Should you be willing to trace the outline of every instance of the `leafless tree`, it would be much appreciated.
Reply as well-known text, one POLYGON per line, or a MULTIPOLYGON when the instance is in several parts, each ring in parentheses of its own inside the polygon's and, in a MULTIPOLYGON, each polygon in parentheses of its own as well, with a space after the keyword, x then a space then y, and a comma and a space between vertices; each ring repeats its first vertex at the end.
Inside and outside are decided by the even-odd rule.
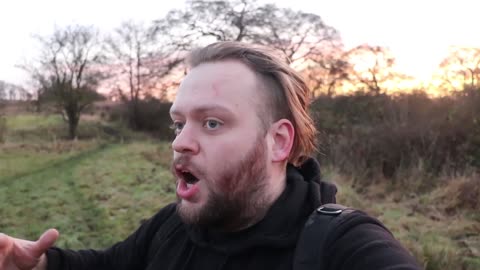
POLYGON ((5 100, 7 96, 6 91, 7 93, 6 88, 6 84, 5 82, 0 80, 0 100, 5 100))
POLYGON ((268 4, 258 8, 259 23, 261 27, 256 27, 253 32, 252 37, 253 42, 262 44, 273 47, 284 53, 285 56, 294 64, 299 64, 309 59, 315 58, 316 62, 324 61, 321 58, 334 56, 331 53, 342 46, 340 37, 337 31, 332 27, 326 24, 319 15, 294 10, 287 8, 280 8, 272 4, 268 4))
POLYGON ((169 42, 169 36, 164 34, 163 30, 158 28, 154 31, 142 24, 131 21, 122 23, 115 31, 113 35, 108 38, 107 43, 109 55, 109 66, 113 73, 114 85, 112 86, 120 97, 128 106, 130 114, 130 123, 134 128, 138 128, 138 118, 141 99, 154 94, 154 92, 162 92, 162 80, 166 77, 183 61, 182 54, 178 48, 173 42, 169 42))
POLYGON ((440 67, 443 71, 443 79, 451 88, 474 89, 480 87, 480 48, 460 47, 454 47, 450 49, 449 56, 441 62, 440 67))
POLYGON ((351 73, 353 77, 352 79, 352 83, 365 87, 370 92, 377 95, 386 90, 386 83, 402 76, 394 71, 395 59, 388 49, 380 46, 360 45, 350 50, 348 53, 349 60, 352 68, 351 73))
POLYGON ((259 24, 258 13, 258 9, 255 1, 247 0, 234 0, 230 1, 222 0, 218 1, 198 0, 188 0, 185 9, 181 10, 173 10, 169 12, 164 20, 159 20, 155 22, 157 28, 163 28, 163 22, 168 22, 168 27, 172 27, 172 34, 176 34, 186 47, 198 45, 202 42, 221 41, 244 41, 252 36, 251 29, 259 24), (193 41, 198 44, 188 44, 193 41))
POLYGON ((337 52, 333 52, 325 56, 318 57, 312 56, 305 63, 305 68, 301 71, 308 84, 314 96, 315 97, 321 94, 325 94, 328 96, 332 96, 337 93, 337 88, 342 86, 347 81, 350 79, 351 66, 343 50, 339 49, 337 52))
POLYGON ((173 10, 166 17, 165 21, 169 23, 173 35, 178 35, 177 39, 182 42, 185 48, 201 45, 215 41, 240 41, 266 45, 277 49, 282 52, 289 61, 300 64, 314 54, 317 58, 324 56, 326 52, 341 44, 340 36, 334 28, 324 23, 320 16, 287 8, 280 8, 273 4, 262 4, 254 0, 234 0, 230 1, 222 0, 215 1, 201 0, 189 0, 184 10, 173 10))
POLYGON ((82 111, 100 97, 96 90, 98 84, 102 77, 100 65, 103 59, 99 41, 98 32, 91 27, 76 25, 66 27, 62 29, 55 29, 52 35, 48 36, 37 36, 36 39, 39 43, 41 51, 39 57, 31 65, 23 67, 31 74, 32 78, 38 85, 38 100, 44 102, 53 102, 59 110, 64 120, 68 123, 70 140, 76 138, 76 132, 82 111))

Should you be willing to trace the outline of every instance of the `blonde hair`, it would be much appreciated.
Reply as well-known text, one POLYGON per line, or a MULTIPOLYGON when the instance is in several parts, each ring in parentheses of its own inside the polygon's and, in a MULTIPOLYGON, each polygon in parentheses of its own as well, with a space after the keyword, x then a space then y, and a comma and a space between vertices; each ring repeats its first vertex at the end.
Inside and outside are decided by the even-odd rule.
POLYGON ((312 119, 308 113, 308 108, 310 101, 310 91, 305 82, 299 74, 289 66, 285 60, 280 57, 272 50, 267 48, 239 42, 232 42, 228 41, 214 43, 200 49, 193 50, 187 59, 187 63, 191 69, 203 63, 227 60, 237 60, 246 65, 256 73, 260 79, 260 85, 265 89, 264 93, 268 106, 264 106, 268 113, 260 113, 261 120, 266 129, 273 122, 277 121, 284 118, 289 120, 293 125, 295 132, 294 140, 291 152, 288 161, 295 165, 299 165, 310 155, 316 150, 316 129, 312 119))

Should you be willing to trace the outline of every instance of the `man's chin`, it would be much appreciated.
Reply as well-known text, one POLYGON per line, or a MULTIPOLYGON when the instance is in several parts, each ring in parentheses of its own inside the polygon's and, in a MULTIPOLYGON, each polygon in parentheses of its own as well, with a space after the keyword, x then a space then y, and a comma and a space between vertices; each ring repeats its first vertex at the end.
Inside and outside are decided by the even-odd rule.
POLYGON ((193 202, 182 199, 179 199, 177 203, 177 212, 184 223, 190 224, 194 224, 198 223, 200 218, 201 218, 203 207, 200 202, 193 202))

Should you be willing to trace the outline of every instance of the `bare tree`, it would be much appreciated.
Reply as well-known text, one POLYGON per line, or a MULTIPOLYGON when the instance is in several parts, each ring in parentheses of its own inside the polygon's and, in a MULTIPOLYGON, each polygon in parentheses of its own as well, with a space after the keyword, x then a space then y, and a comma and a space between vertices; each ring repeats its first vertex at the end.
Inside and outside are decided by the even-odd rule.
POLYGON ((316 97, 321 94, 325 94, 328 96, 332 96, 337 93, 337 88, 342 86, 347 81, 350 79, 351 66, 343 50, 339 49, 337 52, 333 52, 325 56, 317 57, 313 56, 306 60, 302 73, 313 92, 313 96, 316 97))
POLYGON ((453 47, 450 51, 449 56, 441 62, 440 67, 443 71, 443 79, 451 88, 474 89, 480 87, 480 48, 458 47, 453 47))
POLYGON ((0 80, 0 100, 5 100, 7 97, 6 91, 7 93, 6 87, 6 83, 4 81, 0 80))
POLYGON ((272 4, 261 4, 255 0, 234 0, 230 1, 222 0, 217 1, 199 0, 189 0, 185 10, 173 10, 167 15, 166 20, 174 33, 180 33, 178 39, 183 41, 184 47, 194 46, 215 41, 240 41, 267 45, 275 48, 284 53, 285 57, 292 62, 303 61, 314 54, 318 58, 333 47, 341 45, 340 37, 335 29, 325 24, 320 16, 286 8, 280 8, 272 4))
POLYGON ((348 53, 349 60, 352 68, 351 73, 353 77, 351 82, 354 84, 358 84, 365 87, 370 92, 376 95, 381 93, 382 91, 386 91, 387 83, 401 77, 401 75, 394 71, 395 59, 388 49, 379 46, 361 45, 350 50, 348 53))
MULTIPOLYGON (((177 35, 185 41, 183 43, 186 47, 199 44, 188 44, 192 41, 196 42, 225 41, 229 40, 236 41, 243 41, 252 35, 251 29, 259 24, 258 11, 256 1, 248 0, 234 0, 230 1, 222 0, 218 1, 198 0, 188 0, 185 10, 173 10, 168 13, 165 19, 173 29, 172 33, 177 35)), ((159 20, 154 23, 161 26, 164 20, 159 20)))
POLYGON ((25 67, 30 73, 32 77, 38 84, 38 97, 39 101, 48 102, 53 102, 59 110, 64 120, 68 123, 70 140, 76 138, 76 132, 82 111, 100 97, 96 90, 98 84, 102 77, 101 69, 99 64, 102 62, 102 55, 97 31, 90 27, 76 25, 74 26, 69 26, 63 29, 55 29, 52 35, 44 37, 37 36, 36 39, 40 44, 41 52, 39 57, 32 65, 25 67))
POLYGON ((324 23, 320 16, 315 14, 297 11, 287 8, 280 8, 272 4, 269 4, 259 7, 256 16, 259 16, 258 23, 260 27, 255 27, 252 36, 252 42, 258 43, 270 46, 275 48, 282 52, 291 62, 298 65, 309 59, 315 58, 318 63, 321 58, 334 56, 333 52, 342 47, 341 39, 337 31, 332 27, 324 23))
POLYGON ((109 56, 109 63, 113 74, 114 83, 113 87, 117 93, 128 106, 130 113, 130 123, 133 128, 138 128, 138 119, 141 99, 151 95, 155 92, 162 92, 162 79, 168 76, 183 60, 177 46, 171 42, 167 44, 168 36, 164 34, 163 30, 157 29, 153 30, 146 27, 142 24, 129 21, 122 24, 107 41, 109 56))
POLYGON ((12 100, 16 100, 17 98, 17 91, 16 93, 15 88, 11 87, 9 87, 8 92, 8 99, 14 101, 12 100))
POLYGON ((326 24, 319 15, 278 7, 273 4, 263 4, 255 0, 217 0, 213 1, 205 0, 189 0, 184 10, 172 10, 165 18, 154 23, 156 29, 161 29, 168 34, 183 50, 217 41, 239 41, 265 45, 276 49, 285 56, 286 60, 295 68, 302 71, 310 79, 312 87, 316 89, 322 88, 319 92, 326 88, 328 93, 333 93, 335 88, 347 77, 348 62, 341 58, 343 53, 337 53, 343 50, 341 39, 337 31, 332 27, 326 24))

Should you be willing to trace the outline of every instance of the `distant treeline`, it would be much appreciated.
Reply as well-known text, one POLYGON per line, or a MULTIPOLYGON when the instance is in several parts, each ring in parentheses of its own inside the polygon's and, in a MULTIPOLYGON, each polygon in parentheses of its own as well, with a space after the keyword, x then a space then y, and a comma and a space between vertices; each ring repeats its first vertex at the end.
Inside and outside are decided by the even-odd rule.
MULTIPOLYGON (((310 112, 315 120, 318 130, 318 157, 324 166, 332 166, 342 171, 353 175, 365 181, 381 178, 390 180, 395 183, 411 185, 412 188, 425 188, 434 184, 428 180, 434 181, 440 175, 454 175, 480 169, 480 105, 480 90, 466 90, 453 95, 437 98, 428 97, 423 91, 409 94, 388 95, 359 92, 346 96, 319 96, 313 101, 310 112), (421 178, 425 181, 419 181, 413 185, 408 180, 421 178)), ((171 121, 168 113, 171 103, 150 98, 141 101, 141 105, 136 117, 137 128, 154 134, 161 139, 170 140, 174 137, 169 127, 171 121)), ((123 106, 111 111, 110 118, 121 119, 130 122, 133 115, 123 106)))

